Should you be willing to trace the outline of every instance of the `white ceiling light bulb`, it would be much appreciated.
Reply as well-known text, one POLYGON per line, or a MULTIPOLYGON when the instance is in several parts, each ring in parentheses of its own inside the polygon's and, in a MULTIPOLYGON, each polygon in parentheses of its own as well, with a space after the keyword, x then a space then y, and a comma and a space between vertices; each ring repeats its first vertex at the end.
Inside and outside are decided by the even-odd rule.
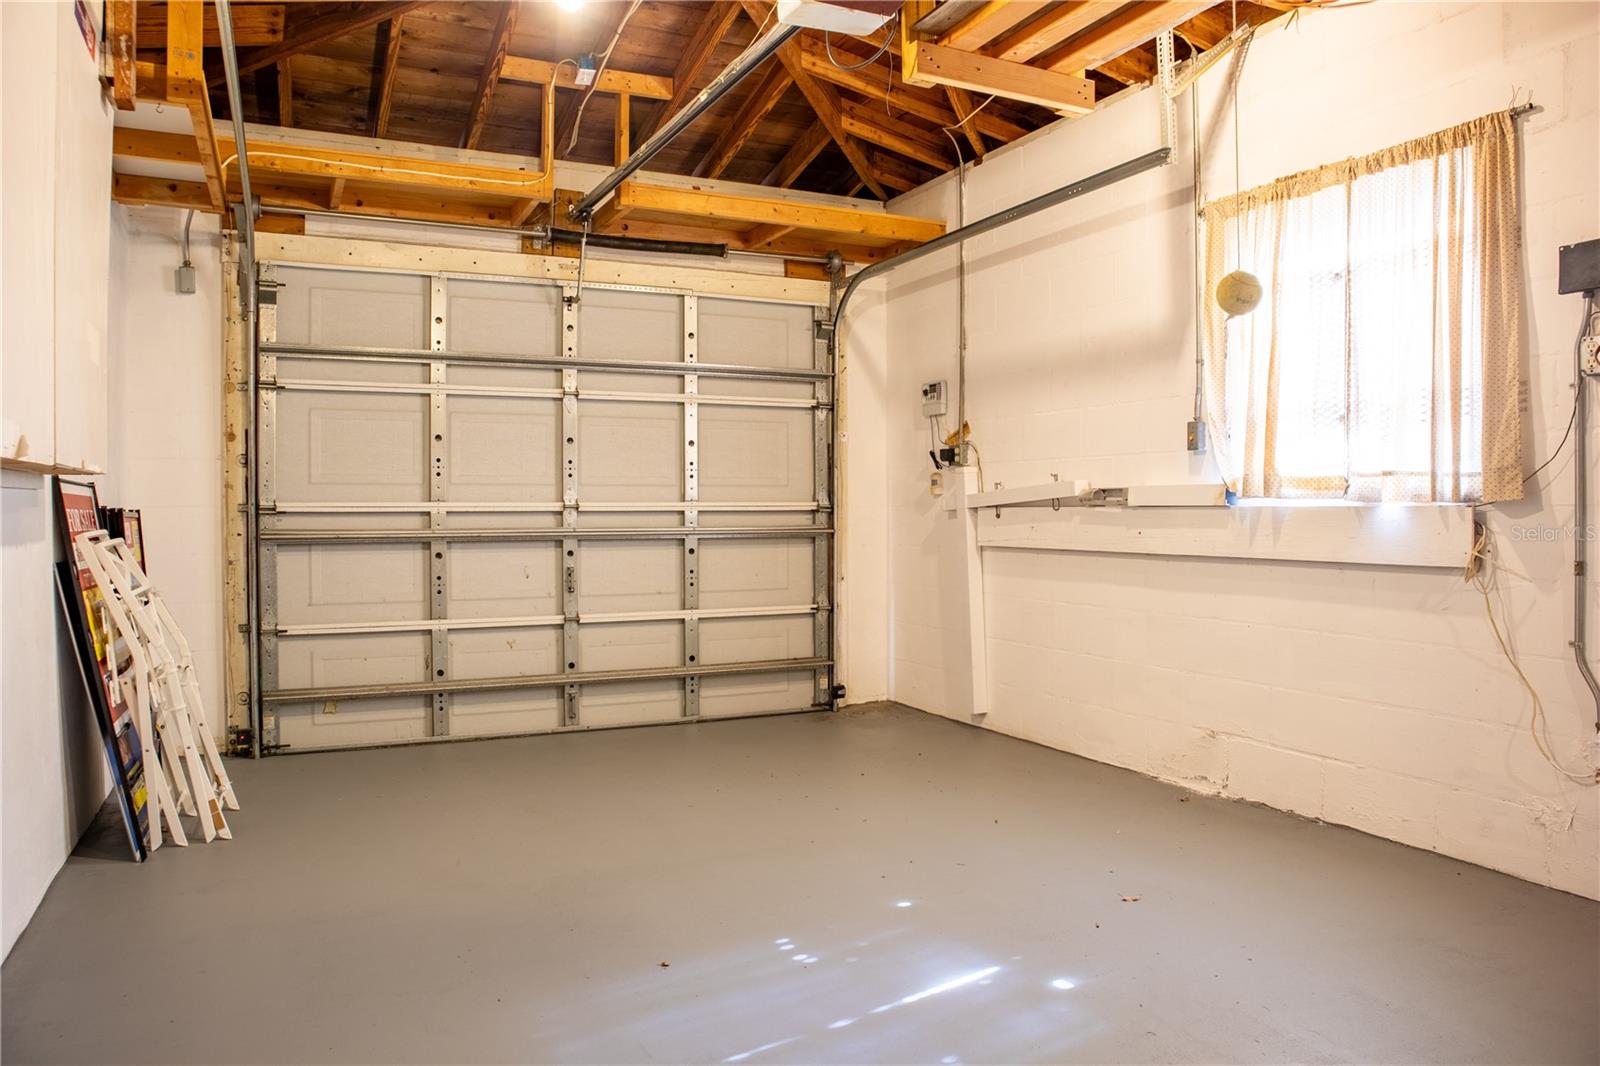
POLYGON ((555 0, 556 4, 561 10, 569 12, 576 12, 580 10, 585 6, 586 0, 555 0))

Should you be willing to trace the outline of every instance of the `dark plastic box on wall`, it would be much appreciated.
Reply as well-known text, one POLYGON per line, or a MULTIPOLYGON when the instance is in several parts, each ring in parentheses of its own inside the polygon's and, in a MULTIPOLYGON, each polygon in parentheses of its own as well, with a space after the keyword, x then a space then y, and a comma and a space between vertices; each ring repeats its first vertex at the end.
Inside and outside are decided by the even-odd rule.
POLYGON ((1559 258, 1558 293, 1563 294, 1600 290, 1600 238, 1560 247, 1559 258))

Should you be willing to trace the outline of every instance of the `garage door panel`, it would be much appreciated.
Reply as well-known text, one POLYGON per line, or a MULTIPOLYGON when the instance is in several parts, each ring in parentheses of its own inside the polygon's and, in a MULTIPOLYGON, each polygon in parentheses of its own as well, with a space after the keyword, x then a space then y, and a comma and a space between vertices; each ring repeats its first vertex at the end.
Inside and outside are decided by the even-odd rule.
POLYGON ((578 601, 580 614, 649 611, 677 611, 683 607, 683 556, 681 543, 673 541, 620 540, 583 543, 578 548, 578 601))
POLYGON ((427 276, 278 267, 277 338, 280 342, 341 346, 408 348, 428 348, 431 280, 427 276))
POLYGON ((287 544, 276 549, 278 623, 288 626, 364 622, 390 622, 427 618, 428 608, 426 544, 333 544, 303 545, 287 544))
POLYGON ((815 361, 812 311, 809 307, 701 297, 698 303, 699 362, 801 369, 812 369, 815 361))
POLYGON ((262 557, 271 569, 269 624, 263 669, 269 691, 384 685, 438 686, 429 694, 273 702, 272 740, 304 749, 723 717, 810 707, 832 682, 827 670, 681 677, 688 670, 827 655, 814 612, 816 535, 655 537, 646 530, 827 526, 832 516, 817 504, 817 447, 831 425, 816 409, 814 308, 787 304, 591 286, 569 312, 558 284, 276 267, 281 284, 277 340, 401 351, 338 360, 267 350, 263 369, 280 383, 263 407, 270 459, 260 529, 289 534, 262 557), (452 687, 493 679, 668 671, 670 677, 475 691, 452 687), (715 364, 809 372, 803 378, 717 376, 715 364), (420 629, 295 635, 297 626, 373 627, 399 623, 420 629), (560 360, 575 354, 575 367, 517 365, 519 360, 560 360), (624 366, 639 361, 674 364, 673 372, 624 366), (600 530, 641 531, 621 538, 589 535, 600 530))
POLYGON ((453 619, 502 618, 560 615, 562 611, 560 550, 559 542, 454 542, 447 547, 446 616, 453 619))
POLYGON ((813 656, 813 619, 808 614, 765 618, 727 618, 702 620, 699 625, 700 661, 709 666, 735 663, 807 658, 813 656))
POLYGON ((699 414, 701 499, 709 505, 719 502, 777 502, 808 501, 814 499, 813 442, 813 413, 808 410, 704 406, 699 414))
POLYGON ((579 450, 579 485, 582 500, 603 503, 664 502, 683 498, 683 411, 679 405, 637 403, 585 402, 580 399, 578 406, 579 450))
MULTIPOLYGON (((579 650, 578 668, 587 671, 603 671, 678 667, 684 662, 683 624, 674 620, 625 623, 593 623, 580 626, 578 642, 579 650)), ((600 691, 607 686, 588 686, 591 690, 600 691)))
POLYGON ((701 541, 699 576, 701 608, 755 607, 810 603, 815 599, 813 566, 814 542, 810 539, 711 539, 701 541))
POLYGON ((700 695, 700 713, 703 718, 728 717, 806 708, 814 704, 815 675, 809 671, 789 671, 781 673, 708 677, 702 681, 700 695))
POLYGON ((650 680, 637 682, 619 682, 602 685, 589 685, 582 688, 583 725, 590 727, 641 724, 675 721, 683 718, 684 696, 681 684, 675 681, 650 680))
POLYGON ((547 358, 559 355, 561 348, 561 292, 557 286, 451 278, 447 290, 447 350, 454 351, 518 355, 547 358))
POLYGON ((369 395, 344 393, 286 392, 279 394, 274 473, 277 499, 298 502, 414 501, 428 498, 425 440, 428 400, 422 395, 369 395))
POLYGON ((406 742, 424 739, 428 734, 429 701, 426 697, 404 696, 325 701, 308 704, 280 704, 277 709, 280 742, 287 745, 290 750, 406 742))
POLYGON ((481 693, 459 693, 452 697, 451 718, 452 736, 486 736, 548 731, 561 725, 562 697, 557 689, 530 689, 503 692, 481 693))
POLYGON ((429 636, 424 631, 368 634, 337 634, 280 638, 278 645, 279 686, 286 689, 323 688, 381 684, 412 684, 427 681, 429 673, 429 636))
POLYGON ((508 677, 543 676, 562 672, 561 655, 561 633, 558 627, 530 627, 497 628, 490 630, 458 630, 451 633, 448 640, 450 677, 457 680, 477 680, 508 677))
POLYGON ((447 400, 445 499, 469 501, 493 501, 558 502, 560 498, 560 402, 556 400, 452 395, 447 400))
POLYGON ((671 294, 585 288, 579 305, 578 324, 582 357, 589 359, 648 361, 681 361, 683 348, 682 299, 671 294))

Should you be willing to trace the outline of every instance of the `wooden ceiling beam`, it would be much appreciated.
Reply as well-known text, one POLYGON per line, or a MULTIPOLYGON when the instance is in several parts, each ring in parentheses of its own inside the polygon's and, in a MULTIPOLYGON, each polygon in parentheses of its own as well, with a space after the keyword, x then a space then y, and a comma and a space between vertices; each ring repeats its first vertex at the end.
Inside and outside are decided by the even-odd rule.
POLYGON ((905 80, 916 85, 953 85, 976 93, 996 95, 1039 105, 1064 114, 1080 114, 1094 109, 1094 84, 1082 77, 921 42, 908 43, 904 69, 905 80))
POLYGON ((396 17, 386 22, 383 65, 379 75, 376 105, 373 124, 373 137, 380 139, 387 137, 388 129, 392 114, 394 87, 398 70, 400 49, 404 35, 404 17, 396 17))
POLYGON ((674 71, 672 89, 665 105, 641 131, 639 137, 641 143, 654 134, 667 119, 678 112, 694 95, 694 84, 741 11, 740 4, 728 2, 713 2, 702 19, 674 71))
POLYGON ((107 0, 105 7, 106 21, 106 46, 112 65, 111 89, 116 109, 130 111, 135 109, 137 101, 137 56, 138 22, 135 0, 107 0))
MULTIPOLYGON (((287 20, 283 36, 277 43, 245 50, 239 54, 239 72, 243 74, 252 72, 336 38, 364 29, 378 22, 396 18, 420 6, 426 0, 373 0, 373 2, 346 2, 321 9, 299 21, 287 20)), ((220 61, 207 67, 206 78, 211 86, 220 86, 226 79, 220 61)))
POLYGON ((852 235, 870 240, 927 242, 945 233, 942 221, 892 214, 876 209, 830 206, 808 202, 716 192, 705 189, 648 184, 630 179, 620 185, 613 200, 616 205, 613 218, 647 213, 709 220, 713 224, 735 224, 747 226, 780 225, 803 230, 852 235))
MULTIPOLYGON (((876 100, 889 102, 893 108, 943 126, 956 124, 958 116, 926 91, 893 79, 887 67, 875 64, 851 70, 833 64, 827 57, 820 42, 811 37, 801 37, 802 62, 808 72, 823 80, 876 100)), ((1030 132, 985 108, 972 122, 979 132, 1004 143, 1016 139, 1030 132)))
POLYGON ((1163 30, 1183 22, 1211 5, 1210 0, 1140 0, 1121 9, 1088 30, 1065 42, 1039 59, 1038 65, 1050 71, 1073 71, 1096 68, 1153 38, 1163 30))
MULTIPOLYGON (((240 47, 277 44, 284 36, 285 4, 235 4, 230 8, 235 45, 240 47)), ((136 18, 138 35, 149 41, 163 39, 166 31, 166 4, 138 3, 136 18)), ((215 8, 208 5, 203 15, 202 36, 204 46, 210 48, 220 47, 221 40, 215 8)))
POLYGON ((943 132, 926 130, 899 119, 892 118, 871 107, 847 99, 843 104, 842 121, 847 132, 869 142, 927 164, 941 171, 950 169, 955 165, 954 146, 943 132))
POLYGON ((1157 72, 1156 59, 1147 48, 1139 47, 1128 51, 1094 68, 1096 72, 1107 76, 1124 85, 1141 84, 1153 81, 1157 72))
MULTIPOLYGON (((880 200, 888 198, 886 191, 873 172, 862 149, 843 127, 840 96, 833 88, 811 75, 804 69, 800 44, 797 38, 791 37, 777 52, 779 58, 819 119, 857 174, 880 200)), ((764 23, 771 6, 766 0, 740 0, 749 16, 760 26, 764 23)))
POLYGON ((767 175, 762 184, 784 188, 790 187, 831 141, 831 136, 826 128, 819 123, 813 123, 804 130, 782 159, 767 175))
POLYGON ((793 79, 781 63, 772 63, 766 73, 756 85, 733 120, 727 124, 711 150, 704 158, 695 172, 697 176, 715 179, 721 175, 776 105, 794 84, 793 79))
POLYGON ((220 154, 203 66, 202 24, 203 0, 173 0, 168 5, 165 89, 167 99, 188 109, 193 130, 193 138, 204 172, 210 210, 219 213, 225 210, 225 189, 220 154))
POLYGON ((932 173, 896 155, 875 150, 868 153, 880 179, 884 184, 900 192, 906 192, 918 187, 936 175, 936 171, 932 173))
MULTIPOLYGON (((595 91, 603 93, 623 93, 642 98, 668 100, 674 96, 676 83, 674 78, 608 68, 596 80, 595 91)), ((570 64, 559 64, 548 61, 507 55, 499 73, 502 80, 542 85, 548 84, 553 77, 558 88, 575 90, 587 87, 577 85, 576 75, 570 64)))
POLYGON ((481 71, 461 143, 465 149, 476 149, 480 140, 507 55, 510 40, 516 24, 517 4, 510 0, 500 0, 494 28, 491 33, 488 55, 481 71))
POLYGON ((1009 61, 1025 63, 1052 47, 1086 29, 1123 6, 1123 0, 1067 0, 1033 21, 1017 29, 983 50, 984 54, 1009 61))
POLYGON ((190 208, 205 212, 213 211, 206 183, 158 178, 120 173, 113 173, 112 197, 115 202, 130 205, 190 208))
POLYGON ((1048 7, 1049 3, 1044 0, 990 0, 974 10, 953 26, 934 38, 935 43, 960 50, 976 50, 1048 7))

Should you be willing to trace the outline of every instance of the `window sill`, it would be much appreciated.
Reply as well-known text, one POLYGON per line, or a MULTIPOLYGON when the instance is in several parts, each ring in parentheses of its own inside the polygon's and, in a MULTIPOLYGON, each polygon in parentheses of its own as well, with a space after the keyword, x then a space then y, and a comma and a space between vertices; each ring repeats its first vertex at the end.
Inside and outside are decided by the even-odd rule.
POLYGON ((957 485, 951 509, 970 509, 976 521, 977 546, 982 549, 1049 550, 1204 557, 1460 570, 1466 563, 1473 541, 1473 506, 1466 504, 1361 503, 1352 501, 1255 499, 1233 503, 1137 503, 1138 498, 1182 500, 1180 489, 1193 489, 1195 501, 1222 494, 1209 486, 1150 486, 1141 494, 1130 487, 1126 502, 1072 503, 1053 509, 1055 486, 1030 487, 1041 495, 1028 502, 1029 489, 1009 490, 1009 499, 995 500, 996 493, 977 493, 975 476, 957 485))

